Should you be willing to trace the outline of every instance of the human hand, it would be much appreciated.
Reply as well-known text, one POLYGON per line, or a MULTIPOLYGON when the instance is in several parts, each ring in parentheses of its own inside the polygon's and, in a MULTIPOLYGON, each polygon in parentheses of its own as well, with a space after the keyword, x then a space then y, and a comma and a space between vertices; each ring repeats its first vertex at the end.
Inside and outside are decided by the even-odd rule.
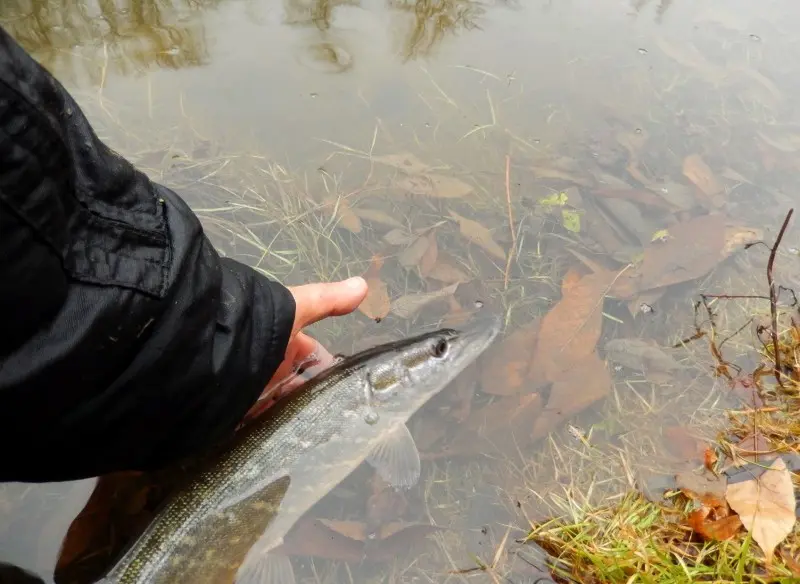
MULTIPOLYGON (((342 281, 331 283, 316 283, 288 288, 295 300, 296 308, 294 323, 283 361, 271 378, 258 402, 253 407, 246 417, 251 418, 270 404, 263 398, 273 398, 273 390, 292 373, 296 365, 314 357, 313 366, 324 369, 333 362, 333 356, 317 341, 302 331, 306 326, 332 316, 341 316, 353 312, 364 299, 368 290, 367 282, 359 276, 342 281)), ((280 393, 286 391, 287 387, 281 386, 280 393)))

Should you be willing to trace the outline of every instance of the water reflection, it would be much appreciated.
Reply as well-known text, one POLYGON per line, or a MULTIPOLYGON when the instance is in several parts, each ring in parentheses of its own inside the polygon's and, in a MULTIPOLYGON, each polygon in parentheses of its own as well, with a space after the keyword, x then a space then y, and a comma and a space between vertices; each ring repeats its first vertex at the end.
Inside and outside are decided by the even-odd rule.
POLYGON ((631 5, 634 12, 638 14, 643 10, 652 6, 655 5, 656 21, 661 22, 666 13, 673 3, 673 0, 631 0, 631 5))
POLYGON ((69 0, 10 0, 0 5, 0 24, 44 65, 60 77, 74 83, 86 76, 91 84, 100 84, 108 73, 127 75, 140 73, 154 67, 172 69, 205 65, 209 58, 205 31, 200 16, 203 11, 216 7, 220 0, 99 0, 95 3, 73 2, 69 0))
POLYGON ((472 0, 388 0, 390 7, 402 13, 412 16, 410 29, 403 41, 403 58, 410 59, 426 55, 449 34, 453 35, 463 30, 467 31, 479 28, 478 22, 485 12, 486 8, 483 2, 472 0))
MULTIPOLYGON (((44 65, 70 83, 102 84, 109 74, 136 75, 154 68, 175 69, 208 65, 211 60, 204 17, 207 12, 220 7, 222 0, 99 0, 95 3, 78 3, 67 0, 11 0, 0 5, 0 24, 44 65)), ((384 8, 389 14, 387 28, 398 32, 399 54, 406 60, 427 56, 446 38, 464 31, 478 30, 489 5, 477 0, 386 0, 384 8)), ((312 42, 308 57, 322 64, 317 70, 342 72, 350 69, 354 58, 340 43, 326 34, 336 28, 335 15, 342 7, 362 8, 360 0, 284 0, 282 24, 292 27, 313 27, 322 32, 319 43, 312 42)), ((504 0, 494 5, 512 9, 516 4, 510 0, 504 0)), ((250 20, 260 21, 249 3, 247 8, 250 20)))

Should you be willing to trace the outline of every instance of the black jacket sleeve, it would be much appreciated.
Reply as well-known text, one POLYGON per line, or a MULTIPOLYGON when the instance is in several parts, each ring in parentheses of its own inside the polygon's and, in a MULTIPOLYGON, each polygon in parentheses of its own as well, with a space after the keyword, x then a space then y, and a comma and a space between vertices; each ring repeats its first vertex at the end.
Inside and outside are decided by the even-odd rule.
POLYGON ((233 431, 282 361, 295 315, 294 300, 287 289, 246 266, 216 253, 192 211, 174 192, 153 182, 99 140, 79 108, 63 87, 0 28, 0 480, 51 481, 83 478, 117 470, 149 470, 202 451, 233 431))

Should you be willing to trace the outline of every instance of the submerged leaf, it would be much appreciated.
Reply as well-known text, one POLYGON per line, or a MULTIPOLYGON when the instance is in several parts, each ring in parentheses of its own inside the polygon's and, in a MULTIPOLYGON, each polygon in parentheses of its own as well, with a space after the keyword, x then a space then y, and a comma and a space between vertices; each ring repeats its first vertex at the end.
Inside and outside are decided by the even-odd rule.
POLYGON ((438 256, 438 247, 435 230, 431 230, 427 235, 428 247, 420 259, 419 264, 420 273, 423 277, 427 277, 436 263, 438 256))
POLYGON ((702 459, 705 446, 704 441, 692 435, 689 428, 685 426, 667 426, 663 428, 664 441, 663 445, 671 454, 681 459, 688 461, 698 461, 702 459))
POLYGON ((452 295, 460 284, 456 283, 434 291, 425 293, 404 295, 392 302, 391 307, 391 312, 402 318, 410 318, 427 305, 439 299, 452 295))
POLYGON ((723 187, 713 172, 700 155, 695 154, 686 157, 683 162, 683 173, 690 181, 696 185, 714 207, 720 207, 724 205, 724 200, 720 195, 723 191, 723 187))
POLYGON ((450 215, 459 223, 460 233, 471 242, 483 248, 486 252, 495 257, 504 260, 506 259, 506 254, 502 247, 494 240, 490 230, 476 221, 464 217, 453 211, 450 211, 450 215))
POLYGON ((385 225, 390 227, 403 229, 403 225, 402 223, 387 213, 383 211, 375 209, 361 208, 353 208, 353 212, 361 219, 385 225))
POLYGON ((599 197, 622 199, 641 204, 665 209, 672 210, 673 206, 666 200, 654 192, 644 189, 624 188, 603 188, 593 190, 592 194, 599 197))
POLYGON ((473 189, 470 185, 458 179, 442 175, 430 174, 425 175, 407 176, 397 181, 396 186, 405 191, 413 195, 418 195, 436 198, 461 198, 472 193, 473 189))
POLYGON ((504 396, 522 392, 528 385, 527 372, 534 354, 540 323, 537 319, 518 329, 504 339, 502 343, 497 343, 487 350, 482 360, 481 386, 484 393, 504 396))
POLYGON ((422 454, 424 460, 433 460, 438 458, 458 456, 486 456, 491 449, 502 453, 519 448, 531 440, 530 429, 542 410, 542 397, 536 393, 529 393, 502 397, 480 408, 473 409, 465 421, 459 425, 459 429, 441 451, 422 454))
POLYGON ((372 157, 372 161, 388 165, 410 174, 420 174, 429 170, 430 166, 424 163, 411 153, 404 152, 399 153, 372 157))
POLYGON ((738 466, 748 462, 763 462, 767 457, 774 458, 774 454, 775 450, 772 446, 768 438, 764 436, 761 432, 756 431, 749 434, 743 438, 736 444, 731 444, 731 450, 734 456, 734 463, 738 466))
POLYGON ((782 542, 788 534, 792 532, 796 519, 795 511, 796 503, 792 479, 784 461, 779 457, 756 478, 728 485, 726 493, 726 499, 764 553, 769 564, 772 560, 776 546, 782 542))
POLYGON ((420 235, 408 247, 398 254, 397 258, 399 263, 406 268, 412 268, 418 266, 430 246, 430 239, 425 235, 420 235))
MULTIPOLYGON (((611 392, 612 380, 604 362, 593 352, 572 364, 570 368, 560 373, 551 386, 549 398, 545 407, 534 422, 531 437, 534 441, 542 438, 561 424, 599 400, 607 396, 611 392)), ((540 335, 539 347, 545 340, 540 335)))
POLYGON ((447 284, 467 282, 471 279, 467 274, 444 259, 440 256, 435 264, 430 269, 428 272, 427 277, 440 281, 447 284))
POLYGON ((411 244, 417 237, 416 235, 408 233, 405 230, 397 228, 399 229, 393 229, 385 234, 383 240, 392 245, 398 246, 411 244))
POLYGON ((589 274, 565 290, 565 296, 543 317, 535 355, 528 374, 536 386, 557 379, 561 373, 574 367, 576 363, 593 354, 601 333, 604 296, 615 274, 605 271, 589 274))
POLYGON ((558 168, 540 165, 533 165, 532 169, 537 178, 546 179, 555 179, 587 187, 590 187, 594 185, 594 181, 588 178, 579 176, 575 173, 564 170, 558 168))
POLYGON ((642 292, 688 281, 704 276, 725 259, 725 249, 726 221, 723 215, 714 214, 696 217, 670 227, 671 238, 663 242, 652 242, 646 247, 641 265, 638 270, 638 291, 642 292))
POLYGON ((324 201, 333 209, 338 220, 337 224, 354 233, 360 233, 362 230, 362 224, 359 217, 350 206, 345 198, 328 197, 324 201))
POLYGON ((655 342, 634 338, 621 338, 608 341, 604 348, 607 358, 628 368, 644 372, 668 372, 678 369, 682 369, 683 365, 676 361, 666 348, 659 347, 655 342))
POLYGON ((371 265, 363 275, 368 285, 368 291, 366 296, 358 308, 363 314, 372 319, 381 319, 388 315, 390 308, 390 300, 386 284, 380 277, 380 269, 383 263, 383 259, 377 255, 373 257, 371 265))

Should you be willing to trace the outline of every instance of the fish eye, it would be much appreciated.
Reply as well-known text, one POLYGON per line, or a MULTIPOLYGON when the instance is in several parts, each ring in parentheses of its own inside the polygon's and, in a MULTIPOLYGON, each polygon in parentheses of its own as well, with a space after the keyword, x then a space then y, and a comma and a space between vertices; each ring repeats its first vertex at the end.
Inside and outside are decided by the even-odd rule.
POLYGON ((441 358, 445 357, 447 353, 449 348, 449 344, 447 339, 442 338, 437 341, 433 347, 433 356, 437 358, 441 358))

